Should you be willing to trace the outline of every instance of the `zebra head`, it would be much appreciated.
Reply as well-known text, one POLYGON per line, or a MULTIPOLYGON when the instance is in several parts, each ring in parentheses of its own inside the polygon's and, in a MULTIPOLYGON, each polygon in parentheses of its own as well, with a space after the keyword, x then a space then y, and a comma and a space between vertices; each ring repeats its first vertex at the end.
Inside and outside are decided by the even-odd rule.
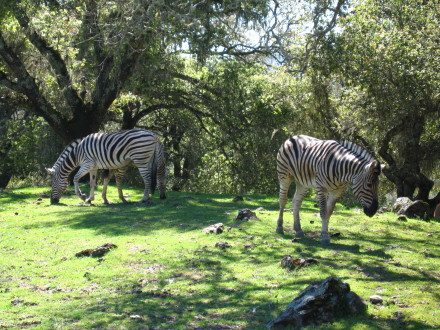
POLYGON ((373 160, 364 167, 360 173, 353 177, 353 192, 356 197, 362 206, 365 214, 371 218, 377 211, 378 207, 378 191, 379 175, 381 172, 381 164, 377 160, 373 160))
POLYGON ((67 190, 69 182, 68 183, 68 178, 69 177, 60 175, 60 171, 59 168, 55 168, 54 167, 50 168, 46 168, 46 171, 51 175, 52 179, 51 184, 52 188, 51 193, 51 204, 56 204, 59 202, 60 198, 64 193, 67 190))

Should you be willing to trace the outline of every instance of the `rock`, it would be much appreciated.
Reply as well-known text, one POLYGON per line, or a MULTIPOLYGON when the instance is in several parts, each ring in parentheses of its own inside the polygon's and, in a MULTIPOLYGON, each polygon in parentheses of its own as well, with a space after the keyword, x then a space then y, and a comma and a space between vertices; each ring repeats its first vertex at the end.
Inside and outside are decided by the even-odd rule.
POLYGON ((336 277, 330 276, 323 281, 311 284, 296 297, 281 314, 266 325, 270 329, 275 329, 288 327, 291 328, 298 328, 310 326, 317 326, 325 322, 330 322, 336 318, 350 315, 356 313, 363 313, 366 309, 366 305, 358 295, 350 291, 350 286, 336 277))
POLYGON ((288 255, 286 255, 282 258, 281 262, 281 266, 282 268, 295 269, 295 268, 307 266, 313 264, 317 264, 318 262, 316 259, 312 258, 305 259, 301 258, 296 258, 295 260, 292 256, 288 255))
POLYGON ((406 197, 399 197, 396 201, 393 207, 393 211, 400 215, 404 215, 409 218, 413 218, 418 217, 424 219, 428 218, 430 208, 429 204, 421 200, 412 201, 406 197))
POLYGON ((242 201, 244 200, 242 196, 236 196, 235 198, 234 196, 233 202, 237 202, 242 201))
POLYGON ((215 243, 215 247, 218 247, 223 249, 227 248, 231 248, 233 246, 229 244, 230 243, 224 242, 218 241, 220 242, 215 243))
POLYGON ((407 220, 407 217, 405 215, 402 215, 398 216, 397 220, 404 222, 408 221, 407 220))
POLYGON ((219 234, 223 232, 224 230, 224 224, 222 223, 218 223, 207 227, 204 229, 203 230, 204 233, 212 233, 219 234))
POLYGON ((393 212, 394 212, 398 213, 401 209, 406 208, 413 202, 408 198, 406 197, 400 197, 398 198, 397 198, 393 206, 393 212))
POLYGON ((370 295, 370 299, 369 297, 371 303, 377 305, 379 305, 383 303, 383 298, 381 296, 377 295, 372 295, 371 297, 370 295))
POLYGON ((238 213, 234 218, 234 220, 238 221, 243 220, 243 221, 254 220, 259 220, 255 213, 249 209, 247 208, 246 208, 238 211, 238 213))
POLYGON ((118 247, 114 244, 110 243, 107 243, 94 249, 87 249, 79 252, 74 255, 77 257, 91 256, 94 257, 101 257, 107 253, 112 249, 116 248, 118 247))

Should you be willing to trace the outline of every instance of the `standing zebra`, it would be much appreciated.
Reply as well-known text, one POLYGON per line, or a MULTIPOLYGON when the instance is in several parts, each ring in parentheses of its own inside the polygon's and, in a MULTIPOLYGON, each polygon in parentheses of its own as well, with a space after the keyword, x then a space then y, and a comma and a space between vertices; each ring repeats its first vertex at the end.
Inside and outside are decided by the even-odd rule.
MULTIPOLYGON (((126 131, 113 133, 93 133, 82 139, 78 139, 69 144, 61 154, 52 168, 46 169, 52 176, 52 182, 51 203, 56 204, 68 186, 68 175, 79 166, 79 169, 74 178, 75 193, 84 201, 89 202, 94 201, 94 191, 98 169, 107 169, 114 170, 118 173, 123 173, 123 169, 133 163, 139 170, 145 184, 145 191, 141 202, 148 202, 150 198, 149 194, 154 190, 158 162, 161 169, 158 173, 166 175, 162 148, 155 135, 150 131, 135 129, 126 131), (90 172, 90 195, 88 199, 81 191, 78 184, 79 179, 90 172)), ((165 177, 159 177, 160 198, 165 198, 165 177)), ((124 202, 120 180, 118 184, 119 195, 124 202)), ((122 179, 122 175, 117 174, 117 178, 122 179)))
POLYGON ((299 210, 308 188, 313 188, 317 190, 322 222, 321 244, 329 244, 328 223, 336 202, 351 182, 354 194, 363 207, 365 214, 371 217, 375 214, 378 208, 378 199, 377 195, 378 183, 378 177, 381 171, 381 165, 372 155, 352 142, 344 141, 339 143, 331 140, 321 140, 304 135, 297 135, 286 140, 279 150, 277 157, 277 172, 280 185, 279 199, 280 209, 276 232, 283 234, 283 214, 285 205, 287 201, 287 193, 291 182, 296 182, 296 189, 292 203, 294 219, 294 229, 297 236, 304 236, 300 223, 299 210))

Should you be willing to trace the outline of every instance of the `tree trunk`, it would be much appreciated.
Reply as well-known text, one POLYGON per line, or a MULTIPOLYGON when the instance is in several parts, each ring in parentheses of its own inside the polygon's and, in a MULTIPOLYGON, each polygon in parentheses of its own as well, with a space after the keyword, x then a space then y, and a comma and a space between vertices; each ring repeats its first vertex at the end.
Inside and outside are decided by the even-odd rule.
POLYGON ((12 177, 12 174, 10 173, 1 173, 0 176, 0 188, 4 189, 5 188, 6 188, 12 177))
POLYGON ((429 203, 429 195, 434 183, 421 172, 420 166, 420 162, 424 155, 421 154, 420 138, 424 130, 424 117, 408 117, 403 119, 400 123, 388 131, 383 140, 379 152, 380 156, 388 163, 389 167, 383 171, 384 175, 392 182, 396 185, 396 189, 397 197, 407 197, 413 200, 422 200, 429 203), (400 153, 404 159, 403 164, 399 167, 389 149, 389 148, 392 139, 405 138, 404 145, 400 153), (417 196, 414 195, 418 188, 417 196))

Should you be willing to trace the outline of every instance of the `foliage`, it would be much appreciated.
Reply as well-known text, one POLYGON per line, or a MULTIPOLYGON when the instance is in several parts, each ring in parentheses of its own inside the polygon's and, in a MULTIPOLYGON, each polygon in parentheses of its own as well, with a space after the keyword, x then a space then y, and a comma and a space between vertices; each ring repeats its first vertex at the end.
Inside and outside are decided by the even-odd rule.
MULTIPOLYGON (((76 196, 65 196, 61 205, 51 206, 48 198, 40 196, 49 188, 27 188, 0 191, 0 248, 2 252, 0 300, 0 326, 76 329, 81 328, 208 328, 212 327, 262 329, 267 322, 277 315, 311 282, 320 281, 331 275, 339 277, 367 302, 373 293, 384 297, 384 304, 379 306, 368 304, 368 315, 336 320, 317 329, 372 329, 407 328, 422 329, 439 327, 439 310, 433 307, 438 303, 439 269, 438 222, 429 223, 419 220, 397 221, 396 215, 389 213, 378 215, 372 219, 338 204, 330 225, 331 232, 340 232, 329 247, 322 247, 319 242, 320 223, 312 200, 304 200, 303 225, 308 236, 293 242, 291 229, 284 237, 275 234, 275 221, 278 211, 277 198, 263 195, 248 195, 243 202, 232 202, 233 195, 209 195, 171 192, 167 200, 153 199, 153 205, 148 207, 136 203, 83 205, 76 196), (281 268, 280 261, 286 253, 296 257, 318 259, 318 265, 290 271, 281 268), (89 257, 77 258, 75 254, 85 249, 93 249, 106 243, 118 245, 101 259, 89 257), (243 207, 265 209, 256 212, 260 220, 237 223, 232 218, 243 207), (228 230, 219 235, 202 233, 202 228, 222 221, 228 230), (222 250, 214 246, 217 241, 227 241, 233 248, 222 250)), ((127 189, 131 200, 141 200, 142 190, 127 189)), ((118 201, 116 187, 110 187, 109 194, 113 201, 118 201)), ((286 228, 292 226, 292 218, 286 221, 286 228)))
MULTIPOLYGON (((276 191, 275 159, 277 150, 287 136, 285 129, 292 116, 286 84, 283 73, 276 71, 268 71, 264 66, 232 60, 212 61, 207 63, 207 67, 197 70, 197 64, 187 59, 185 72, 194 82, 174 83, 166 88, 174 90, 174 94, 184 99, 174 101, 189 104, 190 108, 163 110, 153 113, 138 124, 142 126, 155 128, 162 135, 172 166, 172 174, 177 181, 173 186, 174 190, 186 189, 205 192, 233 192, 240 193, 252 191, 276 191)), ((144 103, 152 102, 152 98, 145 98, 144 103)))
POLYGON ((341 19, 340 28, 327 36, 320 44, 319 50, 312 59, 311 64, 312 73, 317 79, 317 85, 326 92, 316 97, 322 99, 327 109, 326 121, 336 134, 356 141, 376 151, 390 167, 384 173, 397 187, 397 195, 413 198, 417 188, 419 189, 417 198, 426 200, 433 184, 422 172, 429 174, 438 165, 440 130, 438 118, 440 111, 439 69, 438 22, 440 17, 438 5, 433 1, 387 1, 366 0, 354 2, 351 10, 341 19))
POLYGON ((141 65, 150 66, 151 72, 163 70, 172 59, 185 50, 184 44, 189 46, 188 52, 196 55, 202 63, 210 53, 217 51, 223 54, 249 52, 240 42, 241 30, 237 28, 262 21, 268 10, 267 1, 244 0, 216 1, 150 1, 134 0, 119 2, 101 0, 85 1, 23 1, 1 3, 0 8, 9 14, 0 24, 0 84, 27 98, 28 106, 33 113, 44 118, 52 128, 66 143, 77 137, 82 137, 101 129, 108 114, 108 109, 141 65))
POLYGON ((19 181, 29 178, 27 183, 32 185, 36 184, 47 183, 41 175, 44 164, 48 164, 58 154, 57 144, 52 144, 53 134, 42 118, 37 118, 33 116, 29 116, 25 110, 13 110, 1 122, 2 141, 0 145, 0 154, 2 157, 0 165, 0 175, 10 174, 12 179, 10 186, 19 181))

